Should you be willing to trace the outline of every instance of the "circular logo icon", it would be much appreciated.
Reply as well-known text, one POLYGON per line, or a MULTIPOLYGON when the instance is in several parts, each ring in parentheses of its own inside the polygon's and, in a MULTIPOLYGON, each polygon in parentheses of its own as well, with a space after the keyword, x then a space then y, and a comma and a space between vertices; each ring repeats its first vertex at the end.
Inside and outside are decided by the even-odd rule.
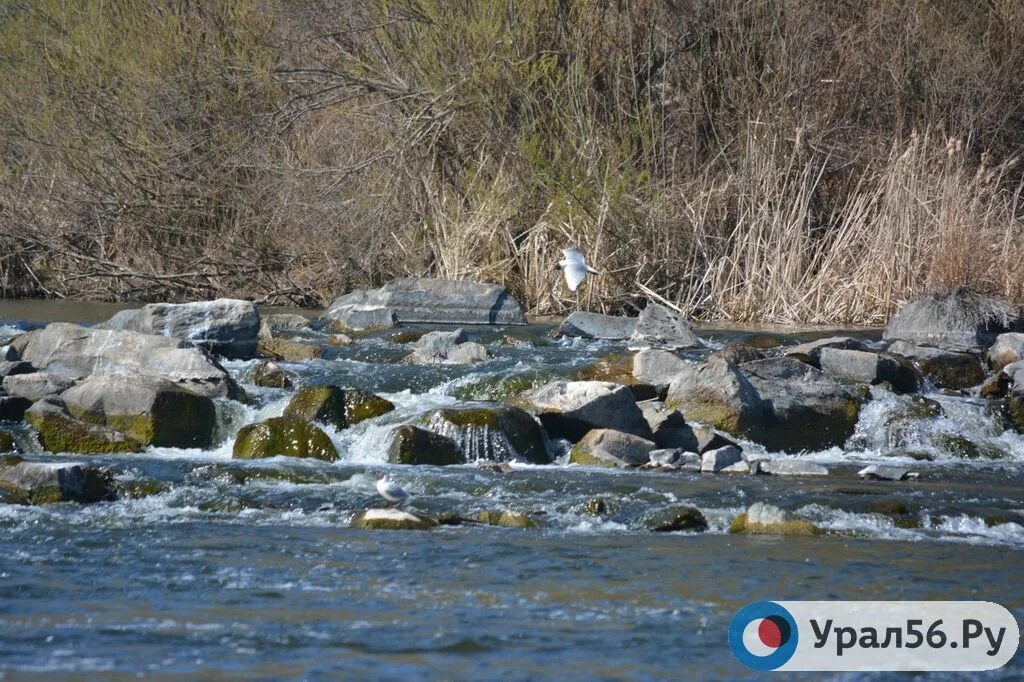
POLYGON ((775 602, 756 602, 742 608, 731 621, 728 637, 730 647, 735 657, 746 666, 759 671, 768 671, 777 669, 790 660, 796 650, 798 639, 796 622, 787 610, 775 602))

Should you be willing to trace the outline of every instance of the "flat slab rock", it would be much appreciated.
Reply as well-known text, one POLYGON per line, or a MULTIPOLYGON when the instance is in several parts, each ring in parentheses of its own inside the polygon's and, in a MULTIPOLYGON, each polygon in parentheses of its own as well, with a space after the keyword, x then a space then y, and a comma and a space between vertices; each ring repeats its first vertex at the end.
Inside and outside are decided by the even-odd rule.
POLYGON ((629 339, 634 333, 637 323, 637 318, 618 316, 613 316, 590 312, 578 311, 568 316, 559 327, 557 332, 560 336, 577 337, 591 339, 622 340, 629 339))

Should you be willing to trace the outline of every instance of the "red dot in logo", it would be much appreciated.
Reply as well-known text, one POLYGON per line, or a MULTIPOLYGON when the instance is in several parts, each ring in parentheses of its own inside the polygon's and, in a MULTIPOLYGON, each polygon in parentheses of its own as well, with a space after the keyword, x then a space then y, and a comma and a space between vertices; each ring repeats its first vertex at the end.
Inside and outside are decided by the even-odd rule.
POLYGON ((765 646, 776 648, 782 645, 783 641, 783 635, 779 626, 771 618, 763 618, 758 627, 758 637, 765 646))

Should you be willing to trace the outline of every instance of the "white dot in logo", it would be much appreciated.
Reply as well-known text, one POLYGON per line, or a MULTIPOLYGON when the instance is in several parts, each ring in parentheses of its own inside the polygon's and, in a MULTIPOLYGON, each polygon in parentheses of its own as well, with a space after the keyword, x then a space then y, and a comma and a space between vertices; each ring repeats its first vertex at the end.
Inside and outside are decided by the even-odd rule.
POLYGON ((773 654, 778 649, 778 645, 773 645, 777 639, 772 637, 773 632, 778 630, 777 626, 768 619, 760 618, 754 618, 744 629, 742 639, 744 647, 753 656, 764 657, 773 654), (766 639, 773 644, 767 643, 766 639))

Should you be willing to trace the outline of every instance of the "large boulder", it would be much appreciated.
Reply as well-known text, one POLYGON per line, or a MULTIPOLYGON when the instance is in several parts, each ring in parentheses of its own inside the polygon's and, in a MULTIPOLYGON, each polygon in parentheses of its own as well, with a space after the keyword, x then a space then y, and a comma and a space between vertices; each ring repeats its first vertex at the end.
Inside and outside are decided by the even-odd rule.
POLYGON ((211 445, 216 424, 216 410, 212 399, 192 392, 181 386, 160 378, 117 375, 93 375, 63 393, 60 397, 68 413, 82 421, 115 429, 139 444, 183 448, 206 448, 211 445))
POLYGON ((312 321, 308 318, 302 315, 289 313, 272 313, 264 316, 264 322, 269 329, 274 333, 282 331, 305 331, 312 329, 312 321))
POLYGON ((279 456, 286 456, 302 458, 313 458, 325 461, 334 461, 338 459, 338 453, 332 441, 322 429, 307 421, 290 417, 274 417, 259 423, 246 425, 239 430, 233 449, 233 459, 258 459, 279 456))
POLYGON ((988 363, 995 372, 1006 366, 1024 359, 1024 333, 1007 333, 999 335, 994 343, 988 350, 987 355, 988 363))
POLYGON ((577 311, 568 316, 558 328, 557 334, 561 336, 586 338, 588 339, 625 340, 632 336, 636 328, 637 318, 605 315, 591 312, 577 311))
POLYGON ((918 390, 919 382, 917 374, 909 363, 888 355, 864 351, 827 347, 820 350, 817 364, 824 373, 837 379, 844 381, 872 384, 888 382, 896 393, 911 393, 918 390))
POLYGON ((526 318, 519 304, 502 285, 459 281, 419 278, 407 278, 391 281, 379 289, 368 291, 358 290, 337 298, 323 316, 326 321, 354 330, 380 326, 391 326, 395 323, 486 324, 497 325, 526 324, 526 318))
POLYGON ((25 413, 25 420, 35 429, 40 442, 44 449, 51 452, 65 452, 83 454, 107 454, 140 452, 143 445, 138 441, 113 428, 79 419, 71 415, 60 399, 46 399, 35 403, 25 413))
POLYGON ((1001 333, 1011 331, 1019 325, 1018 312, 1014 307, 1002 300, 959 290, 949 294, 927 296, 907 304, 888 321, 883 337, 886 341, 903 341, 912 344, 932 346, 948 350, 967 352, 982 352, 990 346, 1001 333))
POLYGON ((821 352, 825 349, 834 349, 860 351, 866 351, 867 347, 863 342, 851 337, 836 336, 819 339, 794 346, 785 350, 784 354, 812 365, 818 367, 821 352))
POLYGON ((294 395, 284 410, 284 416, 328 424, 339 430, 347 428, 362 421, 380 416, 394 409, 394 404, 384 398, 356 389, 343 389, 335 385, 305 387, 294 395))
POLYGON ((17 458, 11 458, 16 461, 0 465, 0 481, 23 491, 29 502, 40 504, 67 501, 83 503, 91 503, 113 500, 116 496, 113 479, 109 473, 101 469, 72 462, 48 463, 21 461, 17 458))
POLYGON ((701 465, 700 470, 704 473, 718 473, 744 461, 743 455, 741 449, 734 445, 727 445, 722 447, 703 453, 701 457, 701 465))
POLYGON ((965 390, 981 383, 985 377, 983 367, 977 356, 971 353, 950 351, 942 349, 917 345, 903 341, 898 341, 889 346, 889 353, 912 362, 926 378, 938 387, 956 390, 965 390))
POLYGON ((682 317, 664 306, 651 302, 639 315, 634 332, 629 341, 629 348, 634 349, 654 348, 665 350, 677 350, 699 348, 705 347, 691 327, 682 317))
POLYGON ((633 467, 647 464, 650 458, 650 454, 655 448, 655 443, 637 436, 609 429, 595 429, 590 431, 572 448, 569 458, 570 462, 582 465, 612 467, 633 467))
POLYGON ((25 398, 33 402, 46 398, 57 396, 74 385, 75 379, 62 375, 45 371, 28 374, 21 374, 11 375, 3 379, 2 386, 8 395, 25 398))
POLYGON ((515 461, 546 465, 553 460, 547 447, 545 434, 535 419, 524 410, 510 406, 496 406, 438 410, 429 417, 428 428, 452 439, 457 443, 468 461, 515 461))
POLYGON ((687 424, 682 414, 677 410, 664 409, 662 404, 651 401, 639 404, 652 433, 652 439, 658 449, 680 449, 691 452, 698 452, 700 444, 693 428, 687 424))
POLYGON ((667 387, 676 375, 693 368, 695 364, 687 361, 668 351, 656 349, 644 349, 634 355, 632 373, 636 380, 648 383, 656 387, 660 391, 667 387))
POLYGON ((594 428, 608 428, 647 438, 651 436, 650 429, 631 391, 626 387, 609 382, 587 381, 556 381, 539 387, 521 398, 522 405, 536 413, 549 436, 577 441, 594 428))
POLYGON ((149 304, 140 309, 120 311, 108 321, 96 326, 101 329, 134 331, 179 339, 203 348, 215 354, 230 358, 245 359, 253 357, 256 351, 260 324, 259 314, 253 302, 234 299, 219 299, 211 301, 194 302, 179 304, 161 303, 149 304))
POLYGON ((818 369, 790 357, 778 357, 745 364, 741 368, 764 403, 765 419, 763 427, 754 429, 746 434, 769 448, 792 452, 804 450, 819 450, 843 444, 853 433, 860 412, 860 400, 854 393, 818 369))
POLYGON ((617 353, 600 358, 593 363, 579 369, 569 377, 574 380, 589 381, 603 381, 621 384, 629 387, 637 400, 648 400, 656 398, 659 393, 658 388, 635 377, 633 373, 633 365, 634 359, 632 353, 617 353))
POLYGON ((36 368, 27 362, 18 360, 0 360, 0 380, 13 375, 28 374, 36 372, 36 368))
POLYGON ((301 362, 322 358, 324 351, 323 346, 302 342, 285 338, 269 338, 263 337, 258 340, 257 355, 263 358, 288 362, 301 362))
POLYGON ((425 334, 413 344, 413 352, 406 358, 409 362, 420 364, 473 364, 487 359, 488 351, 483 345, 468 341, 467 337, 462 329, 451 331, 435 331, 425 334))
POLYGON ((388 451, 388 461, 395 464, 444 466, 466 463, 466 458, 458 444, 452 439, 437 433, 411 425, 403 425, 393 432, 388 451))
POLYGON ((41 370, 76 379, 96 373, 134 375, 163 378, 185 386, 194 392, 211 397, 239 395, 237 387, 226 371, 203 351, 189 346, 187 342, 173 338, 120 330, 91 329, 68 323, 52 323, 46 327, 19 336, 13 342, 22 358, 41 370))
POLYGON ((755 432, 765 425, 765 407, 757 391, 745 375, 722 358, 712 357, 700 365, 687 365, 686 370, 676 375, 669 387, 665 403, 666 409, 680 409, 688 420, 701 422, 735 436, 755 432))

